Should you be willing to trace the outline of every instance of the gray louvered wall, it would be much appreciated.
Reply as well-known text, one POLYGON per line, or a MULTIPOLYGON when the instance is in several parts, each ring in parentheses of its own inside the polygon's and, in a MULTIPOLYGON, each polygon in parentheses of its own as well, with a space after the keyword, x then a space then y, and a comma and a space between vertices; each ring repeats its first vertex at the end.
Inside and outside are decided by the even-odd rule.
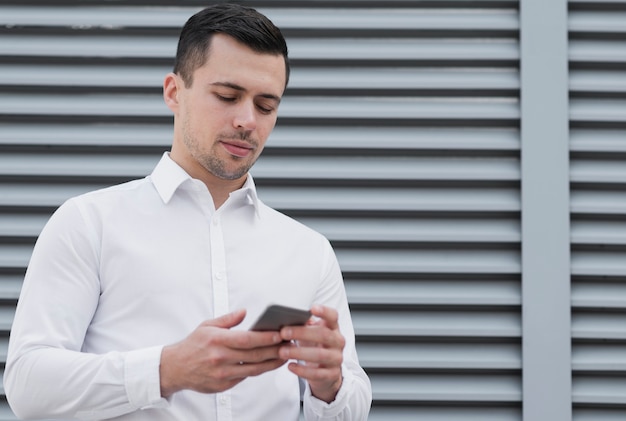
MULTIPOLYGON (((361 361, 372 379, 375 400, 370 420, 479 421, 521 421, 520 175, 518 3, 512 0, 452 1, 258 1, 241 2, 261 9, 283 29, 289 41, 293 70, 291 83, 280 111, 279 123, 253 173, 264 201, 326 234, 335 247, 343 269, 354 319, 361 361)), ((1 2, 0 13, 0 322, 3 361, 14 308, 33 243, 51 212, 69 196, 147 174, 171 142, 171 117, 161 98, 161 80, 170 69, 180 25, 206 1, 28 1, 1 2)), ((576 246, 598 242, 584 232, 609 223, 607 234, 615 235, 616 222, 602 216, 624 212, 608 207, 597 212, 588 199, 587 176, 598 164, 593 133, 578 134, 581 194, 575 215, 585 217, 574 237, 576 246)), ((577 271, 582 322, 598 316, 616 322, 620 314, 588 312, 588 308, 605 305, 582 292, 597 285, 597 277, 585 277, 582 265, 577 271)), ((14 419, 5 401, 0 407, 1 420, 14 419)), ((597 366, 578 361, 577 370, 596 372, 597 366)), ((606 183, 614 187, 620 172, 617 166, 606 183)), ((608 351, 607 346, 589 349, 608 351)), ((583 329, 574 330, 583 339, 583 329)))
POLYGON ((571 207, 572 277, 572 345, 574 419, 578 421, 626 420, 626 0, 609 2, 570 0, 569 26, 570 88, 571 207))

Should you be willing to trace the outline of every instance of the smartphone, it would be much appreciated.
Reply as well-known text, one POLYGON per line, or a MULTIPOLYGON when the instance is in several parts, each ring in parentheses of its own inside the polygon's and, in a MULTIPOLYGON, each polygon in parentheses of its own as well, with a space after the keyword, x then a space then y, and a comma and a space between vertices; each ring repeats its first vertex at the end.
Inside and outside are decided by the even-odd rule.
POLYGON ((283 326, 300 325, 304 325, 311 316, 310 311, 279 305, 270 305, 257 320, 250 329, 254 331, 279 331, 283 326))

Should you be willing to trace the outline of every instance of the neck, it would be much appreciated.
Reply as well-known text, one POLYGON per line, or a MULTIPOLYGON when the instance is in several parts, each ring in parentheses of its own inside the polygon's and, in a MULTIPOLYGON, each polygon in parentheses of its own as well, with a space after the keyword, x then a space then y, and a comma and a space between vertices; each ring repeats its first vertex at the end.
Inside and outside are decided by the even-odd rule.
POLYGON ((169 157, 180 166, 193 178, 202 181, 207 187, 213 199, 215 209, 221 207, 228 198, 231 192, 238 190, 244 185, 247 179, 247 174, 237 179, 232 180, 224 179, 215 176, 195 161, 189 160, 185 160, 172 151, 169 157))
POLYGON ((243 186, 246 180, 246 176, 240 179, 234 180, 227 180, 217 179, 211 175, 212 179, 204 179, 201 177, 193 177, 200 179, 207 187, 213 199, 215 209, 220 208, 228 198, 231 192, 238 190, 243 186))

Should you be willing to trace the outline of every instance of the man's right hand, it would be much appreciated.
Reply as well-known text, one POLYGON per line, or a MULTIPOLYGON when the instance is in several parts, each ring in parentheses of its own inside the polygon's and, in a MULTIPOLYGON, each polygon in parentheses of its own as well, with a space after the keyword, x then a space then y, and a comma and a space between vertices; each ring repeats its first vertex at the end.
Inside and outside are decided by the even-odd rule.
POLYGON ((280 358, 278 353, 282 342, 279 332, 234 331, 229 329, 243 322, 246 314, 245 310, 239 310, 214 319, 203 322, 186 338, 181 342, 164 347, 161 354, 160 369, 161 397, 167 397, 180 390, 188 389, 203 393, 215 393, 228 390, 249 376, 255 376, 276 369, 287 361, 280 358))

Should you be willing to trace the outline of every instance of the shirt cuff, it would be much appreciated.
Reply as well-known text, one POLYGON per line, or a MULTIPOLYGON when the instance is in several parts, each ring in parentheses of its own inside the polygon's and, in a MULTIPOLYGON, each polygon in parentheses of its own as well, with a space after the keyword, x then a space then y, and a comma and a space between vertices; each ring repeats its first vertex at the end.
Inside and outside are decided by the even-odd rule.
POLYGON ((311 392, 310 387, 307 383, 305 394, 305 400, 308 404, 308 409, 320 418, 333 418, 343 412, 348 403, 349 392, 352 388, 352 384, 354 380, 353 374, 342 366, 342 375, 343 377, 341 386, 335 398, 332 402, 328 403, 313 396, 311 392))
POLYGON ((160 408, 170 405, 167 400, 161 397, 160 378, 159 372, 162 346, 157 346, 149 348, 136 350, 126 353, 124 362, 125 382, 126 393, 130 404, 137 409, 160 408))

